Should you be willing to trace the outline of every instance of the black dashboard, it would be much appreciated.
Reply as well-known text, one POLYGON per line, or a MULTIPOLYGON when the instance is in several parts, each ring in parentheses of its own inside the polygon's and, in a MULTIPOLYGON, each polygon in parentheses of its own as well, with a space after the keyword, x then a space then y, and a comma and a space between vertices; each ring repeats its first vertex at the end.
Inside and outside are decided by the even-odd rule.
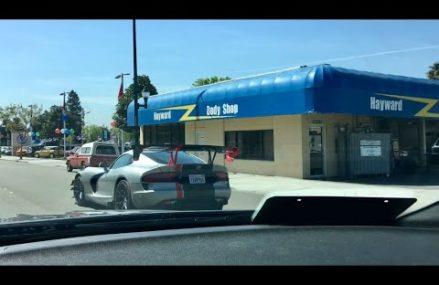
POLYGON ((439 264, 439 229, 433 228, 353 226, 276 226, 249 225, 245 226, 211 227, 193 229, 178 229, 159 231, 87 236, 0 247, 0 264, 5 265, 435 265, 439 264))
POLYGON ((439 203, 401 218, 394 218, 414 201, 405 199, 337 198, 276 198, 256 211, 227 211, 134 213, 50 220, 36 223, 28 222, 12 225, 0 225, 0 264, 5 265, 439 265, 439 203), (316 207, 332 206, 317 212, 316 207))

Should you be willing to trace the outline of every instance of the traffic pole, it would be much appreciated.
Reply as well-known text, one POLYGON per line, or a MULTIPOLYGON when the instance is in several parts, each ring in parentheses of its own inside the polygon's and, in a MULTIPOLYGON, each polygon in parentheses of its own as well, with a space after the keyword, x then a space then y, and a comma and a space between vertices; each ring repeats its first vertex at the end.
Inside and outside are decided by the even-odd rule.
POLYGON ((63 156, 65 160, 66 156, 66 124, 65 111, 63 108, 63 126, 64 132, 63 130, 64 146, 64 151, 63 156))
POLYGON ((124 132, 122 128, 121 131, 121 155, 124 151, 124 132))

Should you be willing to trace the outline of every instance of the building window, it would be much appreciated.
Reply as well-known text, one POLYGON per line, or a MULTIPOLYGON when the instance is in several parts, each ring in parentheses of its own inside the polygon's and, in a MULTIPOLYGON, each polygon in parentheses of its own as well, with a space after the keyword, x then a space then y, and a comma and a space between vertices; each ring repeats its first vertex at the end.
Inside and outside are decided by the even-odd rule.
POLYGON ((260 160, 274 161, 273 134, 273 130, 261 130, 257 131, 231 131, 225 132, 225 147, 238 147, 240 152, 240 153, 237 159, 260 160))
POLYGON ((162 125, 144 126, 144 144, 148 146, 155 145, 176 145, 185 143, 185 129, 184 124, 170 124, 166 125, 162 125))

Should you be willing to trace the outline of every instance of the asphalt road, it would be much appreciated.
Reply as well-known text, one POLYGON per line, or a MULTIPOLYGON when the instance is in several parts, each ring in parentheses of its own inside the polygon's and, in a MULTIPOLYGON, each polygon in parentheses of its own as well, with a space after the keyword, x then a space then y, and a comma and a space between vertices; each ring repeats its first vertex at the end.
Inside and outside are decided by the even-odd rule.
MULTIPOLYGON (((76 173, 69 173, 66 171, 64 161, 44 159, 34 159, 27 161, 19 161, 21 162, 0 160, 0 218, 14 217, 18 214, 29 214, 33 215, 44 214, 62 214, 70 211, 83 210, 88 210, 92 208, 79 207, 75 203, 70 190, 70 183, 76 173)), ((224 209, 255 209, 263 195, 253 193, 248 193, 236 191, 232 191, 232 196, 228 204, 224 209)))

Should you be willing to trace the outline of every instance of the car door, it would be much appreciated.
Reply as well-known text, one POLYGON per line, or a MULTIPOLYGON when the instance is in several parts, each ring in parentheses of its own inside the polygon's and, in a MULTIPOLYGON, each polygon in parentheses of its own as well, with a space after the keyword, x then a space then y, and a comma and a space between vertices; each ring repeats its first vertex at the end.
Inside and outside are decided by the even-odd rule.
POLYGON ((132 164, 133 158, 131 154, 123 154, 116 160, 113 163, 108 169, 109 170, 98 179, 97 184, 96 191, 94 197, 102 203, 111 202, 113 198, 115 184, 118 178, 122 176, 126 166, 132 164))
POLYGON ((40 157, 47 157, 48 155, 49 149, 45 147, 40 153, 40 157))
POLYGON ((84 165, 87 166, 88 162, 88 158, 90 157, 92 150, 92 148, 90 147, 81 147, 80 152, 79 150, 78 156, 75 157, 75 166, 76 168, 80 168, 82 162, 83 163, 84 161, 84 165))

